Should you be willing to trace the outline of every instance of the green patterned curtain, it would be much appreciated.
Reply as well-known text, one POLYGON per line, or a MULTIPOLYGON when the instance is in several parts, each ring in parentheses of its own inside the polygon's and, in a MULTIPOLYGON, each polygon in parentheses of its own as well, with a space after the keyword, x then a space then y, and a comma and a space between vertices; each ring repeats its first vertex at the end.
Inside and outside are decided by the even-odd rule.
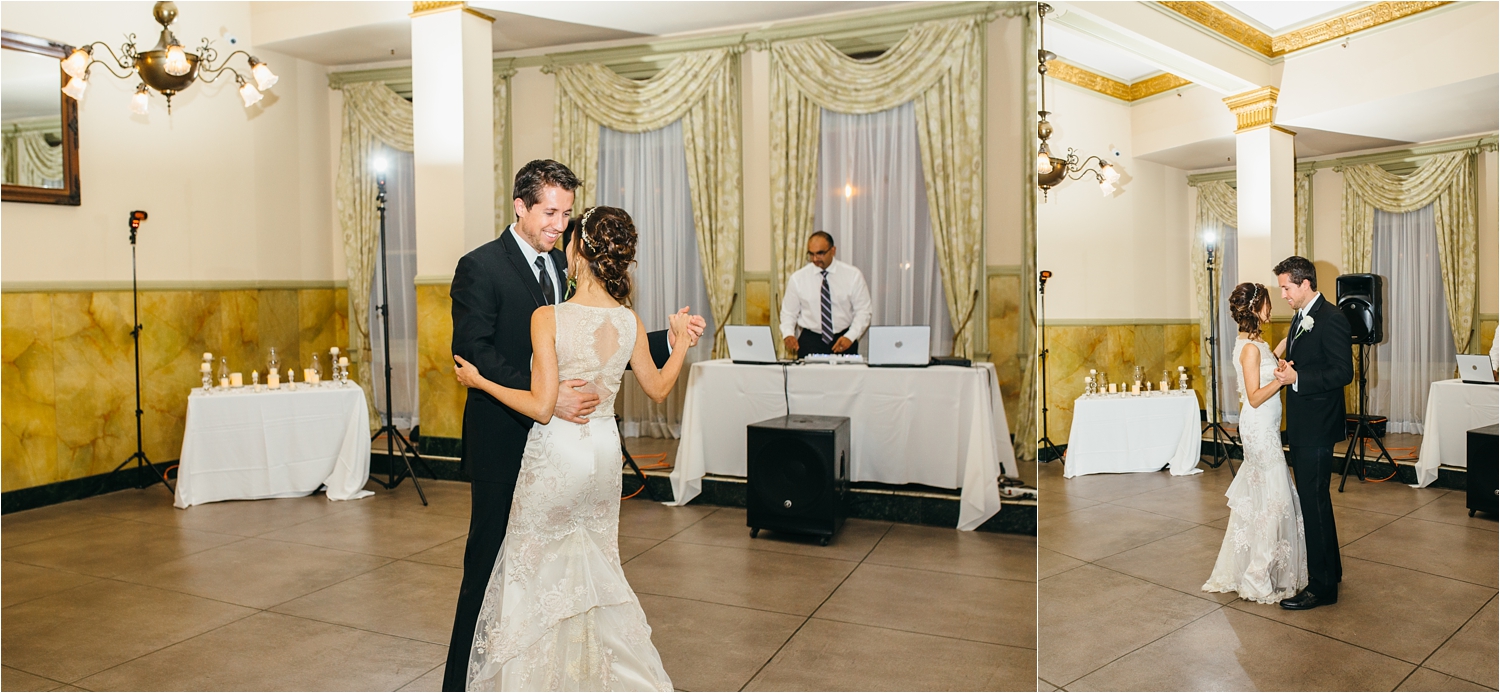
POLYGON ((1374 211, 1378 209, 1390 213, 1405 213, 1433 205, 1443 284, 1455 347, 1465 353, 1471 345, 1477 282, 1477 194, 1475 170, 1478 148, 1434 156, 1409 175, 1395 175, 1374 164, 1351 165, 1334 168, 1344 173, 1344 191, 1342 233, 1342 260, 1345 273, 1367 273, 1371 265, 1374 211))
MULTIPOLYGON (((368 394, 374 391, 371 371, 369 323, 369 299, 379 242, 376 180, 369 163, 382 145, 404 152, 414 151, 412 105, 380 81, 343 84, 343 124, 335 197, 344 246, 348 285, 350 352, 363 362, 355 370, 356 379, 368 394)), ((372 414, 371 422, 381 420, 372 414)), ((374 403, 373 394, 367 400, 374 403)))
MULTIPOLYGON (((715 326, 727 324, 734 303, 742 232, 742 160, 740 140, 740 64, 738 48, 722 48, 682 54, 652 79, 638 81, 625 78, 599 63, 554 67, 557 81, 554 138, 555 157, 578 173, 584 184, 575 199, 575 212, 596 203, 599 158, 599 126, 634 133, 653 131, 682 119, 692 211, 701 263, 715 326)), ((716 358, 727 357, 727 345, 716 338, 712 354, 716 358)))
POLYGON ((969 356, 983 343, 975 319, 982 325, 985 315, 974 315, 984 286, 982 145, 984 17, 971 17, 915 24, 897 45, 873 60, 854 60, 820 37, 783 41, 771 45, 771 156, 773 292, 779 293, 790 275, 803 263, 801 241, 812 231, 820 138, 820 109, 866 115, 914 101, 929 210, 949 315, 954 327, 954 355, 969 356))
MULTIPOLYGON (((1237 191, 1224 181, 1206 181, 1198 184, 1196 226, 1192 234, 1190 254, 1189 258, 1199 313, 1200 338, 1199 342, 1200 362, 1200 371, 1206 376, 1213 355, 1208 351, 1207 335, 1211 334, 1213 310, 1209 303, 1209 285, 1207 275, 1207 254, 1203 238, 1203 231, 1212 230, 1217 234, 1222 225, 1237 226, 1237 191)), ((1222 270, 1223 255, 1215 255, 1216 272, 1222 270)))

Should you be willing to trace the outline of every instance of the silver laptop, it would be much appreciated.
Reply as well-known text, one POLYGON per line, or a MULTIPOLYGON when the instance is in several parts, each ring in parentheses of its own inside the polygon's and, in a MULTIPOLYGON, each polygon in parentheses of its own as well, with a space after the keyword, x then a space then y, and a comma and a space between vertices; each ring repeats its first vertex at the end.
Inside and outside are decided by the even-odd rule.
POLYGON ((868 331, 869 347, 869 366, 904 367, 924 367, 930 363, 930 326, 871 326, 868 331))
POLYGON ((1474 384, 1496 384, 1491 362, 1487 355, 1473 355, 1459 354, 1455 356, 1458 362, 1460 376, 1463 382, 1474 384))
POLYGON ((769 326, 725 325, 724 334, 727 340, 731 360, 738 364, 774 364, 779 363, 776 352, 775 343, 769 326))

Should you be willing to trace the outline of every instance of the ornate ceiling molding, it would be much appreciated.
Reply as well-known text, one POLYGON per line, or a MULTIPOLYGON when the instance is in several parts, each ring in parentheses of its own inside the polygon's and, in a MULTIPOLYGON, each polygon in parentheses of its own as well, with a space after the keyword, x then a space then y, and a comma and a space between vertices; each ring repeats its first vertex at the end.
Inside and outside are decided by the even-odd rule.
POLYGON ((1447 2, 1378 2, 1327 20, 1276 36, 1271 36, 1207 2, 1197 1, 1161 1, 1160 5, 1234 42, 1268 58, 1273 58, 1346 36, 1451 3, 1447 2))
POLYGON ((1276 87, 1265 86, 1254 90, 1224 98, 1224 102, 1235 116, 1237 123, 1236 134, 1256 128, 1272 125, 1274 121, 1275 106, 1279 91, 1276 87))
POLYGON ((1074 65, 1057 60, 1047 62, 1049 77, 1123 101, 1130 102, 1165 92, 1192 83, 1187 80, 1169 73, 1164 73, 1133 83, 1127 84, 1074 65))

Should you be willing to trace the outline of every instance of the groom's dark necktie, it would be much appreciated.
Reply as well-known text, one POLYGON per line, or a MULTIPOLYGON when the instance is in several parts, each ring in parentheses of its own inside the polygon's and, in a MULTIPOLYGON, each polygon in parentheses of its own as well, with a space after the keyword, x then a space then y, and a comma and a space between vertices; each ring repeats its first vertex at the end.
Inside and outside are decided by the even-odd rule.
POLYGON ((545 258, 541 256, 536 257, 535 265, 539 272, 539 282, 540 282, 545 304, 552 305, 556 303, 556 291, 551 278, 546 268, 545 258))

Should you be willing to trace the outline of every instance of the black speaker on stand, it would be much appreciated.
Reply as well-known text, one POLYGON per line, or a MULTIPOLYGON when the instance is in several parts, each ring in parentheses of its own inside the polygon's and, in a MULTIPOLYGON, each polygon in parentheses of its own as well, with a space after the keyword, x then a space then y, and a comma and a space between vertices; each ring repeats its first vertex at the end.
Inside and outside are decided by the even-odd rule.
POLYGON ((815 535, 825 547, 844 522, 849 479, 850 418, 844 417, 789 415, 747 425, 747 524, 754 539, 761 529, 815 535))
POLYGON ((1385 447, 1373 424, 1379 423, 1383 431, 1386 417, 1367 414, 1367 377, 1368 355, 1370 347, 1383 341, 1382 289, 1384 284, 1381 276, 1373 274, 1349 274, 1336 277, 1337 306, 1350 324, 1352 343, 1358 346, 1357 366, 1358 376, 1358 413, 1351 418, 1353 425, 1352 437, 1346 450, 1339 492, 1343 492, 1351 465, 1357 463, 1356 474, 1360 480, 1366 480, 1364 446, 1366 440, 1375 441, 1381 453, 1370 461, 1377 462, 1383 458, 1393 466, 1392 478, 1396 474, 1394 460, 1385 447))

